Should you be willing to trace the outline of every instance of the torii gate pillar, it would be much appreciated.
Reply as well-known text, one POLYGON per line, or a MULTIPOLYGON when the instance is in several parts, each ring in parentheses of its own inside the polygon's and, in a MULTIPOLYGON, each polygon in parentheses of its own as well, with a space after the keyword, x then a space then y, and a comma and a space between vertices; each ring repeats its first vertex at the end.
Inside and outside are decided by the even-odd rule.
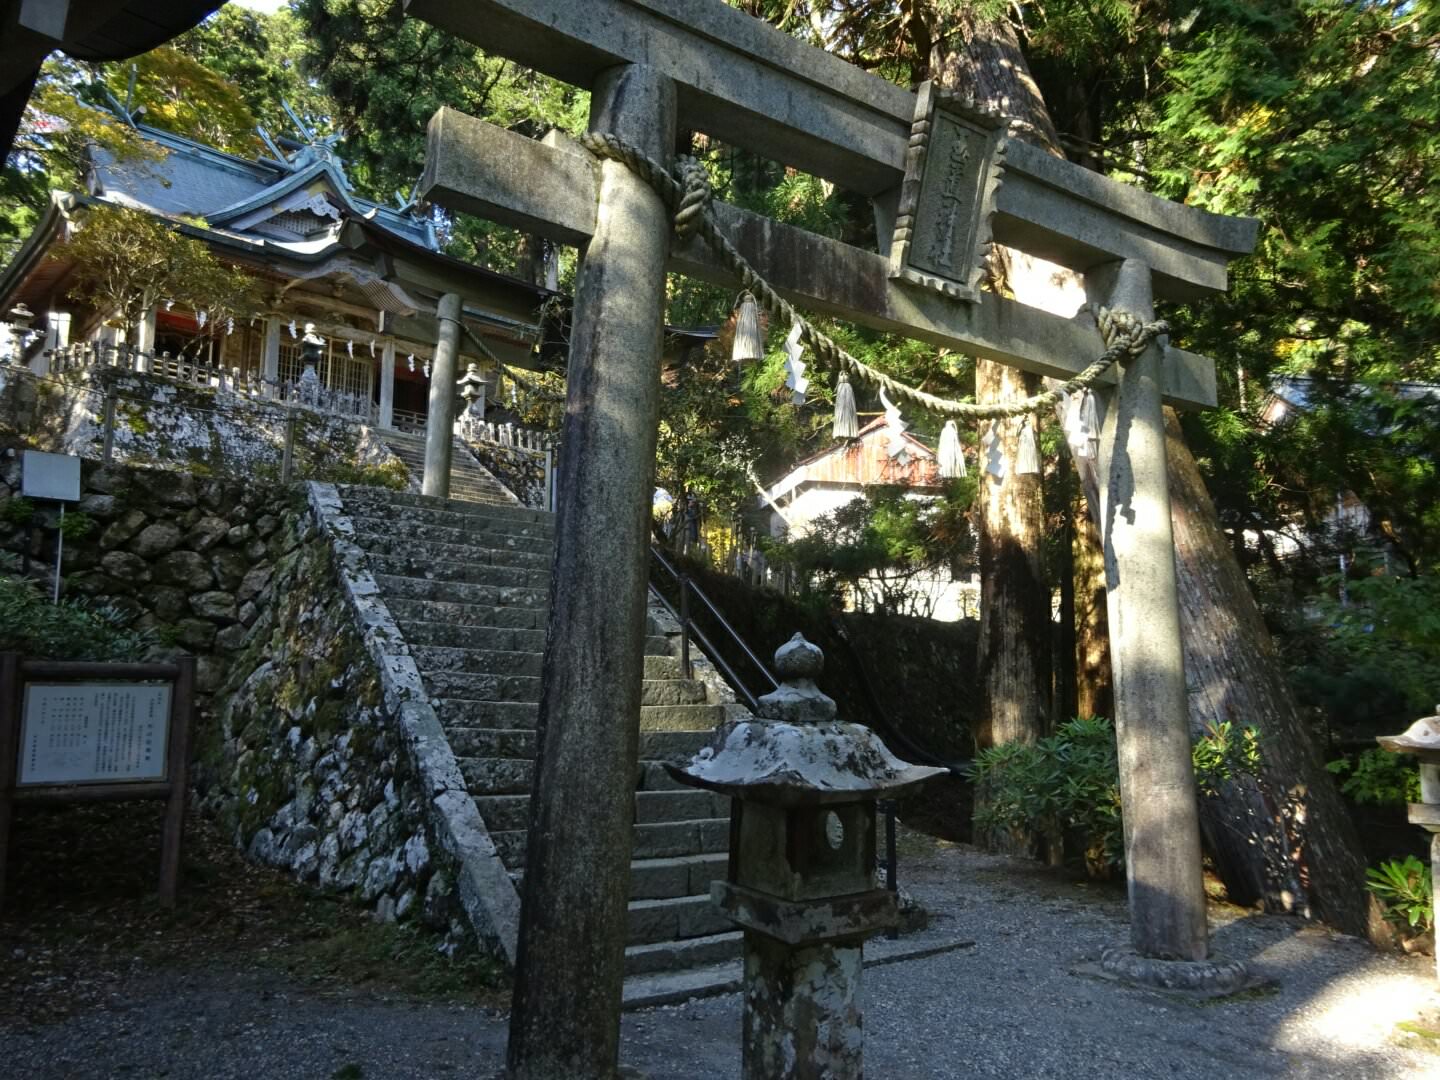
MULTIPOLYGON (((1106 957, 1106 965, 1119 964, 1116 974, 1139 975, 1124 969, 1148 959, 1202 961, 1207 958, 1207 926, 1199 822, 1187 719, 1188 713, 1167 473, 1161 390, 1163 343, 1154 342, 1138 357, 1123 361, 1119 387, 1109 392, 1101 439, 1101 519, 1129 900, 1134 957, 1106 957)), ((1092 303, 1127 312, 1147 322, 1154 318, 1151 269, 1137 260, 1123 260, 1086 272, 1086 286, 1092 303)))
MULTIPOLYGON (((553 1080, 558 1077, 610 1078, 616 1076, 633 816, 634 769, 638 750, 652 481, 657 436, 665 277, 671 230, 669 215, 657 194, 622 163, 606 161, 600 167, 598 210, 577 283, 569 360, 567 401, 558 478, 555 557, 542 691, 508 1057, 510 1080, 553 1080)), ((676 110, 673 82, 638 64, 602 71, 593 88, 590 127, 619 135, 659 162, 668 162, 673 148, 676 110)))

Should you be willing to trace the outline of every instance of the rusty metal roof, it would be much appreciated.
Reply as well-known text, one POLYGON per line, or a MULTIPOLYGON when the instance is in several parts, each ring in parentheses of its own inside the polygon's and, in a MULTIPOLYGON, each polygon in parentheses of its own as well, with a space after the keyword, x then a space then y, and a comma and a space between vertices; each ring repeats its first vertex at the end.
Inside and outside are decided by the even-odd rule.
POLYGON ((891 436, 882 415, 864 426, 855 439, 836 444, 800 462, 788 473, 770 486, 768 494, 773 499, 778 499, 803 487, 820 483, 845 486, 896 485, 936 491, 942 487, 934 451, 908 432, 901 435, 906 448, 902 455, 893 458, 889 453, 891 436))

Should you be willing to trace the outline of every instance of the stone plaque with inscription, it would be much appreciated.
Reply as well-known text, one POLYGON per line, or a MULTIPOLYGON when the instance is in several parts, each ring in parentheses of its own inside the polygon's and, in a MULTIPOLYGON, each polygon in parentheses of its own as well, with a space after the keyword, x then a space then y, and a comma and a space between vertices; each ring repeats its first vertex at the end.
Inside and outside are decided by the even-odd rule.
POLYGON ((172 686, 165 684, 105 682, 31 683, 25 685, 17 786, 165 780, 172 686))
POLYGON ((962 299, 977 300, 986 251, 991 239, 990 222, 1003 169, 1004 119, 977 111, 960 98, 942 93, 927 82, 919 89, 891 250, 891 276, 962 299))

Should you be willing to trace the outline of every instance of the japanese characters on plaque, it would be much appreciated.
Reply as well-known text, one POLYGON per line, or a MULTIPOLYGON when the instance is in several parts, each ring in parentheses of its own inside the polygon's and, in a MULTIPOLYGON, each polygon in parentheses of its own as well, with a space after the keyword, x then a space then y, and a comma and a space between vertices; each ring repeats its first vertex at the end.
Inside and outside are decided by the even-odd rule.
POLYGON ((165 779, 171 693, 170 684, 100 683, 29 683, 25 688, 17 784, 98 783, 165 779))
POLYGON ((891 276, 909 283, 971 301, 978 299, 996 194, 1002 179, 1004 155, 1004 122, 998 117, 982 113, 960 98, 940 91, 927 82, 919 90, 891 247, 891 276))

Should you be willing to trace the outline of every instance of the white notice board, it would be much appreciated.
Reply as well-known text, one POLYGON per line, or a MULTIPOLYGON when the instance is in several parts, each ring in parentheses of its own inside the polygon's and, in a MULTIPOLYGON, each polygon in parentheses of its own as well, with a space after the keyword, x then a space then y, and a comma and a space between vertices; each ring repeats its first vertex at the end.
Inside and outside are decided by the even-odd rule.
POLYGON ((165 780, 172 685, 108 682, 70 683, 30 683, 25 686, 17 785, 165 780))
POLYGON ((28 497, 64 501, 78 501, 80 497, 81 476, 80 459, 76 456, 25 450, 22 461, 22 494, 28 497))

